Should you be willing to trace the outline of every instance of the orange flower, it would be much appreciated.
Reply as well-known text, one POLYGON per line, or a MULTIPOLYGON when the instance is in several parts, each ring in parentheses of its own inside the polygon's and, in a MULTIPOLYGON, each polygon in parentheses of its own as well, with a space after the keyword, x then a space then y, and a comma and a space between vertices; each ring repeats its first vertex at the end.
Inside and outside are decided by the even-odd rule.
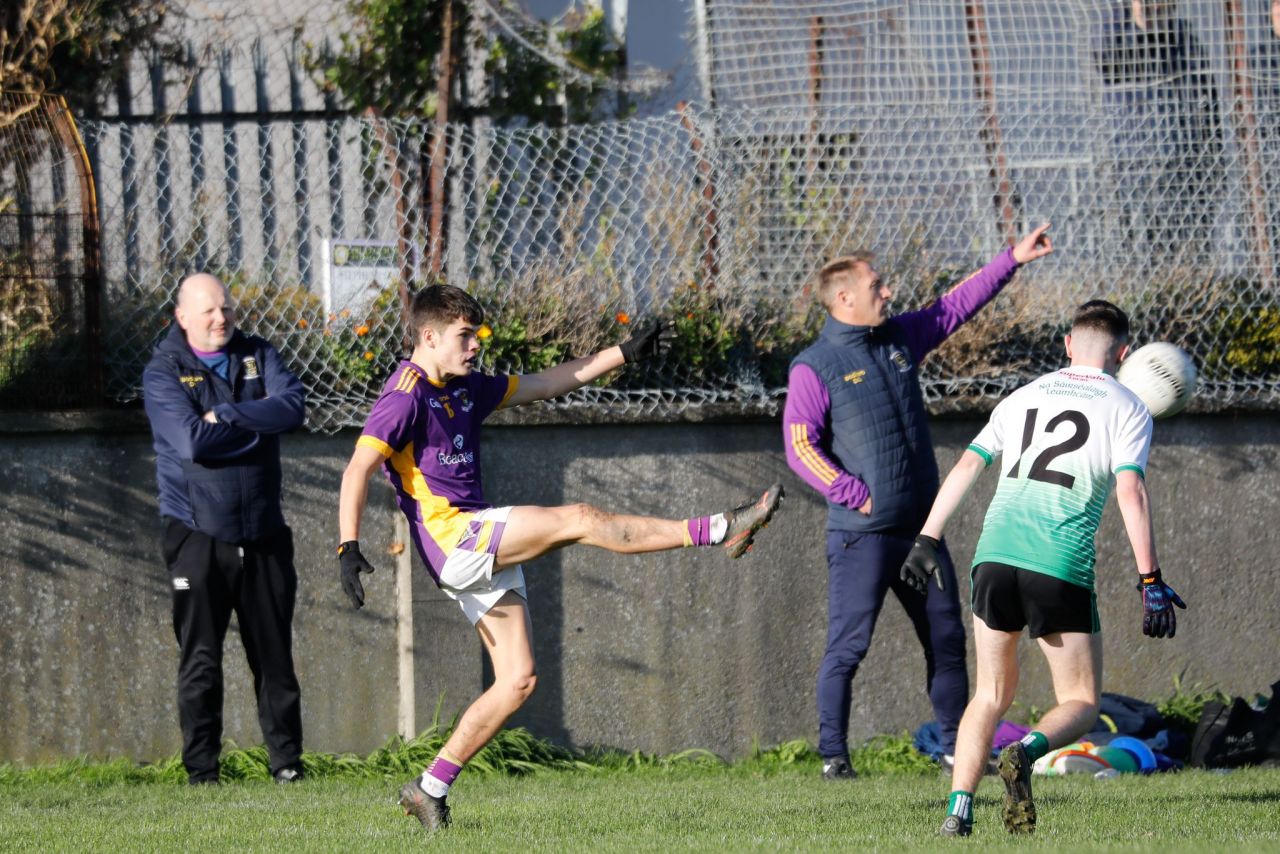
POLYGON ((374 353, 371 351, 364 351, 363 358, 367 361, 372 361, 374 358, 374 353))
POLYGON ((689 311, 686 315, 686 319, 690 320, 694 319, 694 313, 689 311))
POLYGON ((328 317, 328 321, 331 323, 336 321, 337 317, 336 313, 330 313, 328 317))
POLYGON ((492 330, 488 325, 482 324, 476 331, 477 336, 481 341, 486 340, 492 336, 492 330))
POLYGON ((350 312, 349 309, 342 309, 339 315, 343 318, 346 318, 350 316, 350 312))
POLYGON ((355 332, 358 337, 363 337, 369 333, 369 329, 368 325, 362 324, 360 326, 356 327, 355 332))
POLYGON ((305 318, 298 320, 298 327, 302 329, 308 328, 308 322, 305 318))
POLYGON ((628 314, 624 312, 618 312, 615 317, 615 319, 619 324, 626 325, 630 323, 630 318, 628 314))

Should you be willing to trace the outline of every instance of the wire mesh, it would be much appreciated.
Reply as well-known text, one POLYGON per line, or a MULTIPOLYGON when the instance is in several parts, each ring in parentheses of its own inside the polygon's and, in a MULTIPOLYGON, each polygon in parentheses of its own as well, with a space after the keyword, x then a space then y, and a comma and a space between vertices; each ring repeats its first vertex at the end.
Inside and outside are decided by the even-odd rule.
POLYGON ((662 314, 677 325, 672 357, 582 390, 553 405, 568 415, 586 408, 635 417, 696 417, 710 406, 776 412, 790 358, 814 336, 821 317, 808 290, 813 272, 833 254, 871 247, 902 311, 922 305, 1039 221, 1052 220, 1059 253, 1033 267, 923 365, 925 395, 936 411, 988 404, 1015 385, 1062 362, 1058 339, 1075 304, 1099 295, 1129 310, 1140 340, 1170 340, 1191 350, 1202 370, 1201 409, 1280 403, 1280 311, 1275 286, 1280 229, 1280 41, 1255 4, 1202 1, 1177 4, 1179 17, 1134 22, 1127 3, 719 0, 711 5, 707 45, 714 104, 642 119, 557 129, 451 124, 441 158, 443 193, 432 191, 430 123, 349 118, 256 123, 194 117, 165 127, 99 121, 89 127, 101 196, 108 302, 108 392, 118 400, 136 398, 142 364, 171 312, 171 296, 181 274, 197 267, 220 273, 237 291, 245 326, 272 339, 291 358, 311 390, 310 425, 319 430, 358 424, 400 349, 400 293, 440 277, 474 292, 489 309, 488 370, 532 371, 621 339, 642 318, 662 314))
POLYGON ((87 284, 85 218, 85 188, 79 176, 84 172, 66 107, 54 100, 13 93, 0 93, 0 405, 15 408, 82 406, 97 404, 92 357, 85 306, 87 284))

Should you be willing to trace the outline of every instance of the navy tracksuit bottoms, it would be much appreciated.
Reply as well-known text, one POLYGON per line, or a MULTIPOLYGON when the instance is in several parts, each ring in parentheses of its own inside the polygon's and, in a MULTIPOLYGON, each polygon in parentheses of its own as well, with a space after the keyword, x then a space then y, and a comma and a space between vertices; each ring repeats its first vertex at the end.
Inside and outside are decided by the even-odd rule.
POLYGON ((914 539, 889 534, 828 531, 829 604, 827 645, 818 675, 819 751, 823 758, 849 755, 847 734, 852 696, 851 682, 870 645, 873 631, 887 592, 892 590, 910 618, 926 658, 927 690, 939 724, 945 752, 953 754, 957 729, 968 700, 969 687, 966 661, 965 636, 954 568, 944 543, 940 551, 945 590, 939 590, 931 581, 926 596, 915 592, 898 577, 914 539))

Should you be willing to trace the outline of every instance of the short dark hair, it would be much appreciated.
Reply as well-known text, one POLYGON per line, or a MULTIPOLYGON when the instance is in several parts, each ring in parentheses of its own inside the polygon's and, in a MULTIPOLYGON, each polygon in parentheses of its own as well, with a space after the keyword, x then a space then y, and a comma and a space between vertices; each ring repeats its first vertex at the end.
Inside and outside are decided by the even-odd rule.
POLYGON ((840 256, 829 261, 821 267, 817 275, 817 292, 820 303, 829 308, 833 296, 832 291, 832 286, 836 277, 844 273, 852 271, 859 263, 869 265, 874 261, 874 256, 869 250, 858 250, 846 255, 840 256))
POLYGON ((1112 303, 1105 300, 1090 300, 1077 308, 1072 324, 1072 333, 1091 331, 1102 333, 1118 341, 1127 340, 1130 330, 1130 323, 1126 313, 1112 303))
POLYGON ((446 326, 460 318, 471 324, 478 325, 484 322, 483 306, 473 297, 458 287, 445 284, 437 284, 421 289, 412 296, 409 309, 409 323, 414 339, 418 338, 427 326, 438 327, 446 326))

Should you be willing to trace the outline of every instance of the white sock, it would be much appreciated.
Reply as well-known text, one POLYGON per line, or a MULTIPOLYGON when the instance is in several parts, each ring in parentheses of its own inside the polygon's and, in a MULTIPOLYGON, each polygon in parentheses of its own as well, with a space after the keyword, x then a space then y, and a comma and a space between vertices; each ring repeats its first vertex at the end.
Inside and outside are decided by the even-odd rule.
POLYGON ((451 786, 445 783, 425 772, 420 777, 420 786, 425 792, 433 797, 440 798, 446 796, 451 786))
POLYGON ((711 544, 720 544, 725 538, 727 531, 728 521, 724 513, 719 513, 709 517, 710 529, 710 540, 711 544))

